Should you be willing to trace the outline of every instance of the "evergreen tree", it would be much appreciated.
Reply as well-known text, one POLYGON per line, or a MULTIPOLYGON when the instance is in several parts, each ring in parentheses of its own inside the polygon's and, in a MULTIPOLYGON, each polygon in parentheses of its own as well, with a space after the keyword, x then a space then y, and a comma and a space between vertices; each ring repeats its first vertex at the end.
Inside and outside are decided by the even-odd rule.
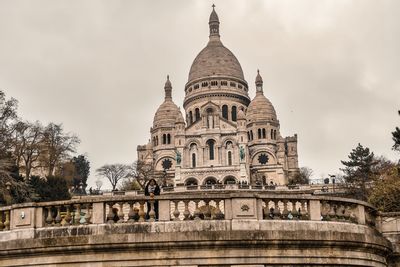
POLYGON ((369 148, 363 146, 359 143, 357 147, 351 151, 348 157, 350 159, 347 161, 340 161, 346 167, 341 169, 344 173, 344 179, 348 186, 349 193, 353 196, 359 199, 367 200, 368 194, 367 192, 369 183, 372 181, 374 173, 373 174, 374 158, 374 153, 370 152, 369 148))
MULTIPOLYGON (((394 144, 392 148, 394 149, 392 150, 396 150, 400 152, 400 128, 398 127, 397 126, 394 132, 392 132, 392 138, 394 142, 394 144)), ((400 116, 400 109, 399 111, 398 110, 400 116)))

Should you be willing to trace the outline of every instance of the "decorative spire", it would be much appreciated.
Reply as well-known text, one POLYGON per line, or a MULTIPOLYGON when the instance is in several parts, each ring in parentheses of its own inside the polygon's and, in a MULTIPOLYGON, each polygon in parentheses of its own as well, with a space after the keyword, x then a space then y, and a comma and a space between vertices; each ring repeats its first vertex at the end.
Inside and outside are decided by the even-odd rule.
POLYGON ((257 74, 255 82, 256 86, 256 93, 263 93, 263 81, 261 76, 259 72, 259 70, 257 70, 257 74))
POLYGON ((167 80, 164 87, 165 91, 165 97, 166 101, 168 99, 172 99, 172 87, 171 83, 169 79, 169 75, 167 75, 167 80))
POLYGON ((212 37, 216 37, 218 38, 220 37, 219 32, 219 24, 220 24, 218 16, 216 12, 215 11, 215 6, 213 3, 212 7, 213 9, 210 15, 209 22, 210 36, 210 40, 212 37))

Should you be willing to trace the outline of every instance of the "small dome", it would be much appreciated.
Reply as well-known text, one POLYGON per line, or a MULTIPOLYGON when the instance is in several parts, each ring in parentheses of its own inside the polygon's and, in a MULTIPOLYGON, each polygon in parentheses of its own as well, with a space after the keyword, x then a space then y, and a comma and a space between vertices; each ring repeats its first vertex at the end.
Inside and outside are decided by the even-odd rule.
POLYGON ((263 81, 259 71, 257 71, 256 82, 255 80, 256 86, 256 95, 254 99, 250 103, 248 107, 246 115, 247 123, 265 121, 277 121, 277 117, 276 112, 271 102, 264 96, 263 91, 263 81))
POLYGON ((176 123, 185 123, 185 121, 181 112, 180 111, 178 117, 176 117, 176 123))
POLYGON ((184 119, 180 110, 172 100, 172 85, 169 79, 169 76, 167 76, 167 80, 164 87, 165 93, 165 99, 164 101, 157 110, 154 117, 153 122, 153 126, 154 128, 159 127, 174 127, 177 118, 182 117, 182 121, 184 119))
POLYGON ((246 117, 244 112, 241 108, 238 112, 237 116, 237 120, 246 119, 246 117))
POLYGON ((259 121, 277 121, 277 117, 276 112, 271 102, 262 94, 257 94, 255 98, 253 99, 248 107, 246 115, 247 123, 259 121))
POLYGON ((178 117, 182 117, 183 120, 182 114, 178 107, 177 106, 172 100, 173 99, 166 99, 157 110, 155 114, 153 122, 153 126, 154 128, 159 127, 174 127, 175 123, 176 122, 178 117))

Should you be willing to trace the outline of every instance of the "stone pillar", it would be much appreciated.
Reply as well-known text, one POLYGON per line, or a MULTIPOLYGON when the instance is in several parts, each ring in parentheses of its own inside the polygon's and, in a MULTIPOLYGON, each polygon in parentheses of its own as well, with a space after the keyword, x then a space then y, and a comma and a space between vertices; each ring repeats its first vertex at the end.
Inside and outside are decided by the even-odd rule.
POLYGON ((92 212, 93 212, 92 217, 92 223, 95 224, 100 224, 105 223, 105 206, 104 202, 99 202, 97 203, 93 203, 92 212))
POLYGON ((249 185, 250 183, 250 182, 247 175, 246 167, 245 162, 240 162, 240 180, 241 182, 246 181, 249 185))
POLYGON ((40 228, 44 227, 45 223, 45 220, 43 211, 43 207, 36 207, 35 210, 35 228, 40 228))
POLYGON ((264 219, 263 214, 263 200, 261 199, 257 199, 257 218, 258 220, 262 220, 264 219))
POLYGON ((321 207, 320 200, 311 200, 310 199, 309 204, 310 220, 319 221, 321 220, 321 207))
POLYGON ((175 176, 174 183, 176 188, 177 184, 181 184, 182 183, 181 178, 181 167, 180 165, 176 165, 175 170, 175 176))
POLYGON ((10 229, 12 230, 18 228, 31 228, 35 227, 35 219, 34 221, 35 215, 35 207, 27 207, 23 208, 16 208, 11 210, 9 219, 10 221, 10 229))
POLYGON ((159 200, 159 209, 158 207, 159 213, 159 221, 170 221, 170 200, 159 200))
POLYGON ((360 224, 364 225, 366 224, 365 213, 365 207, 362 205, 357 205, 356 214, 357 220, 359 225, 360 224))
POLYGON ((231 220, 233 216, 232 213, 232 203, 231 199, 225 199, 224 202, 224 207, 225 211, 224 209, 225 219, 227 220, 231 220))

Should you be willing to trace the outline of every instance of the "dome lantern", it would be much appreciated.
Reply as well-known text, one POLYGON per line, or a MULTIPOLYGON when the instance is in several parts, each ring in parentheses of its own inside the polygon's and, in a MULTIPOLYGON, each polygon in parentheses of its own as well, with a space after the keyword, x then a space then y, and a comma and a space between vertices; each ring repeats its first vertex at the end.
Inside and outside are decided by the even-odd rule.
POLYGON ((210 36, 209 34, 210 40, 216 37, 218 40, 220 36, 219 33, 219 24, 220 24, 218 16, 215 10, 215 6, 213 3, 212 7, 213 9, 210 15, 209 22, 210 36))
POLYGON ((169 79, 169 75, 167 75, 167 80, 164 87, 165 93, 165 99, 172 99, 172 87, 171 83, 169 79))
POLYGON ((256 93, 260 93, 263 94, 263 81, 261 76, 259 72, 259 70, 257 70, 257 74, 255 82, 256 88, 256 93))

